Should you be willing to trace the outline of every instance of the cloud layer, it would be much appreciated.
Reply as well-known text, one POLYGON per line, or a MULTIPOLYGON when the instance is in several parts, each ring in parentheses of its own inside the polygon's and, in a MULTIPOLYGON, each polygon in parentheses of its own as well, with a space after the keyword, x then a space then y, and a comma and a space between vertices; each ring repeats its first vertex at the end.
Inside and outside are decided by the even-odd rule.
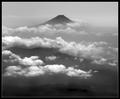
MULTIPOLYGON (((67 34, 72 35, 72 34, 80 36, 78 35, 84 35, 86 36, 90 34, 90 35, 99 36, 97 37, 106 36, 114 36, 112 37, 116 36, 117 38, 118 34, 117 32, 113 33, 112 34, 109 30, 109 32, 104 32, 106 33, 102 32, 98 31, 98 32, 91 31, 90 26, 89 27, 88 23, 84 22, 80 21, 82 22, 68 23, 65 25, 60 24, 52 25, 49 24, 41 25, 37 27, 32 27, 22 26, 24 27, 11 28, 4 26, 2 26, 2 36, 6 36, 15 35, 13 36, 23 35, 23 37, 25 36, 27 37, 26 33, 27 34, 31 37, 40 36, 55 35, 59 34, 60 35, 67 34)), ((103 29, 104 31, 104 28, 103 29)))
POLYGON ((49 24, 41 25, 37 27, 27 27, 27 26, 15 28, 9 28, 5 26, 2 26, 2 34, 3 36, 7 35, 6 36, 10 35, 25 34, 29 34, 31 33, 37 36, 40 34, 49 35, 53 35, 57 33, 65 33, 69 34, 73 33, 79 35, 77 34, 85 35, 88 33, 85 31, 85 27, 87 27, 87 23, 83 22, 76 22, 74 23, 67 23, 66 25, 58 24, 54 25, 54 26, 49 24))
POLYGON ((40 60, 38 56, 34 56, 21 58, 21 57, 15 54, 8 50, 4 50, 2 53, 3 56, 7 56, 8 58, 7 60, 10 62, 18 62, 18 65, 16 66, 7 66, 6 70, 5 68, 5 74, 3 75, 8 76, 20 76, 31 77, 43 75, 61 74, 64 74, 71 77, 81 77, 86 78, 91 76, 91 72, 87 71, 89 72, 84 71, 80 69, 76 69, 73 67, 66 67, 65 65, 59 64, 45 65, 45 64, 41 59, 40 60))
POLYGON ((8 50, 3 50, 2 53, 3 56, 8 56, 9 59, 5 61, 8 62, 18 62, 19 64, 27 66, 36 65, 36 66, 44 64, 45 63, 41 60, 40 60, 38 56, 24 57, 23 59, 19 56, 15 54, 8 50))
POLYGON ((72 42, 68 42, 61 38, 62 37, 57 37, 56 39, 52 39, 36 37, 31 38, 27 39, 21 38, 16 36, 12 37, 14 36, 4 36, 6 37, 2 37, 2 43, 3 49, 7 49, 8 48, 17 46, 26 48, 30 49, 33 48, 37 48, 41 47, 46 48, 53 48, 58 49, 59 52, 70 55, 78 57, 82 57, 86 58, 95 59, 108 58, 112 58, 117 59, 118 50, 117 49, 119 48, 116 48, 110 47, 108 43, 104 42, 83 42, 77 43, 73 41, 72 42))
POLYGON ((24 68, 23 68, 20 66, 8 66, 6 69, 6 71, 4 75, 7 76, 18 76, 33 77, 45 75, 61 74, 68 75, 66 76, 73 77, 77 77, 84 78, 91 77, 92 75, 90 71, 87 72, 80 69, 76 69, 72 67, 65 68, 67 67, 61 64, 53 64, 53 65, 37 66, 31 66, 24 68))
POLYGON ((76 69, 72 67, 65 68, 67 67, 61 64, 53 64, 53 65, 37 66, 30 66, 23 69, 21 66, 8 66, 6 69, 6 71, 4 75, 7 76, 18 76, 33 77, 45 75, 61 74, 68 75, 66 76, 73 77, 77 77, 84 78, 91 77, 92 75, 90 71, 87 72, 80 69, 76 69))

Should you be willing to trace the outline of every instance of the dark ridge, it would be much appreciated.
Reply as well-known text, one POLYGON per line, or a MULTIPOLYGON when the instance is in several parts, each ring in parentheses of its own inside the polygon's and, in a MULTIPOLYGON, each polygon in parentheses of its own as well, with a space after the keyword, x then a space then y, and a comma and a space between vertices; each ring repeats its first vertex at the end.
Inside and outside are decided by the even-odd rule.
POLYGON ((63 24, 72 22, 74 22, 65 16, 63 15, 59 15, 54 18, 44 23, 47 24, 53 24, 51 25, 58 24, 63 24))
POLYGON ((47 24, 54 25, 59 24, 66 25, 64 24, 75 22, 69 19, 69 18, 64 15, 59 15, 49 20, 48 21, 38 25, 35 26, 38 26, 47 24))

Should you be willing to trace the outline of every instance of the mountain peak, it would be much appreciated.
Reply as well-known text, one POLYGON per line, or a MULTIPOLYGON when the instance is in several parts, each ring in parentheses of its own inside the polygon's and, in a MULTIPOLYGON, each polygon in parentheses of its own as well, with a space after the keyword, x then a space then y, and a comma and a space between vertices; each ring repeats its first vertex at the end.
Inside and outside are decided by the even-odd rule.
POLYGON ((64 15, 58 15, 54 18, 68 18, 64 15))
POLYGON ((58 24, 64 24, 74 22, 68 18, 64 15, 57 15, 57 16, 48 21, 42 24, 49 24, 53 25, 58 24))

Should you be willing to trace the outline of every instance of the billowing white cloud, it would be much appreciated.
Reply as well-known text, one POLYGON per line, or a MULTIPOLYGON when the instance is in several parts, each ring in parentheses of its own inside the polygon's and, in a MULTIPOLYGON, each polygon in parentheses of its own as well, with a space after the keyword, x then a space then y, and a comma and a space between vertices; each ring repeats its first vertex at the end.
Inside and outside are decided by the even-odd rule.
POLYGON ((48 60, 52 61, 57 59, 57 57, 55 56, 46 56, 45 59, 48 60))
POLYGON ((2 53, 2 55, 6 55, 6 56, 14 54, 9 50, 3 50, 2 53))
POLYGON ((2 40, 3 48, 7 48, 11 47, 18 46, 29 48, 35 48, 39 47, 50 48, 56 48, 60 51, 59 52, 67 54, 74 56, 78 56, 79 58, 79 56, 86 57, 97 58, 101 56, 99 55, 105 54, 104 51, 104 46, 105 46, 108 44, 104 42, 92 42, 94 43, 90 42, 86 43, 80 42, 82 43, 71 42, 67 42, 60 37, 57 37, 55 40, 46 38, 34 37, 29 39, 25 39, 15 36, 16 37, 8 36, 4 36, 6 37, 2 37, 2 40))
POLYGON ((32 77, 44 75, 46 74, 47 75, 62 74, 64 74, 70 77, 80 77, 84 78, 91 77, 92 75, 90 71, 87 72, 80 69, 76 69, 72 67, 65 68, 67 67, 61 64, 53 64, 53 65, 37 66, 31 66, 24 68, 17 66, 8 66, 6 69, 6 71, 4 75, 7 76, 21 76, 32 77))
MULTIPOLYGON (((93 61, 93 63, 102 64, 106 64, 106 61, 107 63, 109 59, 117 60, 118 58, 118 48, 114 48, 110 46, 105 42, 82 42, 78 43, 71 41, 73 42, 68 42, 61 38, 62 37, 57 37, 56 39, 52 39, 36 37, 30 38, 28 39, 22 38, 15 36, 16 37, 10 36, 4 36, 6 37, 2 37, 2 44, 3 50, 4 50, 10 47, 18 46, 20 47, 24 47, 29 49, 33 48, 37 48, 41 47, 46 48, 54 48, 58 50, 61 53, 67 54, 76 57, 81 58, 80 62, 84 61, 82 59, 86 58, 94 60, 93 61), (107 60, 104 60, 105 59, 107 60)), ((19 60, 19 64, 20 62, 22 65, 26 64, 30 65, 31 64, 33 65, 42 64, 42 61, 37 58, 39 57, 35 56, 34 56, 35 59, 32 58, 34 57, 24 57, 26 58, 22 59, 18 56, 13 54, 13 55, 9 56, 13 58, 10 59, 15 59, 12 61, 19 60)), ((57 58, 54 56, 48 57, 46 57, 46 60, 54 60, 57 58)), ((4 55, 6 53, 10 54, 10 52, 4 51, 3 51, 4 55)))
POLYGON ((10 76, 23 75, 24 71, 21 70, 23 69, 19 66, 8 66, 6 69, 7 72, 3 75, 8 76, 10 76))
POLYGON ((21 58, 20 56, 15 54, 8 50, 3 50, 2 53, 3 56, 8 56, 9 59, 4 61, 9 62, 17 62, 21 65, 29 66, 33 65, 37 65, 36 66, 44 64, 45 63, 41 60, 40 60, 38 56, 34 56, 21 58))
POLYGON ((20 64, 25 65, 37 65, 37 66, 42 64, 45 63, 41 60, 40 60, 38 56, 33 56, 29 57, 25 57, 19 61, 20 64))
POLYGON ((66 67, 65 65, 59 64, 45 65, 43 61, 37 56, 25 57, 21 58, 20 56, 15 54, 8 50, 3 50, 2 53, 3 56, 7 56, 10 58, 6 59, 11 62, 18 62, 18 65, 16 66, 6 66, 8 67, 4 70, 6 71, 4 75, 7 76, 18 76, 16 75, 23 76, 28 76, 26 77, 31 76, 29 77, 33 76, 31 77, 47 74, 49 75, 54 74, 64 74, 68 76, 84 77, 86 77, 84 78, 88 77, 92 75, 90 73, 92 72, 88 72, 78 69, 73 68, 75 67, 66 67))
POLYGON ((25 72, 23 76, 29 77, 33 77, 43 75, 45 74, 45 71, 43 70, 44 69, 37 66, 31 66, 27 68, 22 71, 26 71, 25 72))
POLYGON ((84 71, 79 69, 75 69, 72 67, 67 67, 69 68, 65 71, 67 71, 67 75, 70 76, 79 76, 84 77, 85 76, 86 77, 91 75, 85 75, 88 74, 84 71))
POLYGON ((44 70, 48 72, 59 73, 64 73, 66 69, 66 67, 65 66, 60 64, 61 65, 55 64, 51 65, 48 65, 44 66, 44 70))
POLYGON ((17 61, 21 60, 20 56, 17 55, 13 53, 9 50, 3 50, 2 52, 2 56, 6 56, 10 59, 6 60, 8 59, 2 61, 9 62, 17 62, 15 61, 19 62, 17 61))

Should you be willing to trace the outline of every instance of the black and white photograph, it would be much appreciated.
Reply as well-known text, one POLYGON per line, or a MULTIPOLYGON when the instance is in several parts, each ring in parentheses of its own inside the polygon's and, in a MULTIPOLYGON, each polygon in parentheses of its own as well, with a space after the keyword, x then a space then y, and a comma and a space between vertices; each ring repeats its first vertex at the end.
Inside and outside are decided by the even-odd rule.
POLYGON ((1 70, 2 68, 1 76, 2 85, 1 83, 2 91, 2 97, 38 97, 36 98, 45 97, 68 97, 91 98, 117 98, 119 94, 119 86, 118 47, 118 2, 22 2, 2 2, 2 41, 2 45, 1 51, 2 55, 1 70))

